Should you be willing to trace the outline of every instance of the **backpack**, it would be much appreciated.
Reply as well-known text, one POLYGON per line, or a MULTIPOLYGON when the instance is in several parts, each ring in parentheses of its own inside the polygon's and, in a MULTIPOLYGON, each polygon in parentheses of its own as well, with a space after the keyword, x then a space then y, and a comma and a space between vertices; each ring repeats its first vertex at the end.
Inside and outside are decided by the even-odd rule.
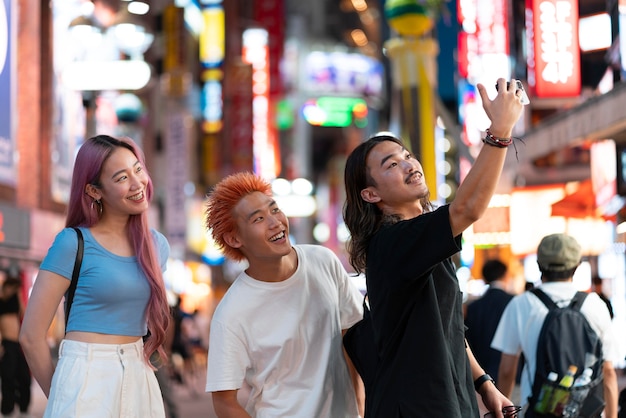
POLYGON ((599 417, 604 407, 602 365, 603 361, 602 342, 580 310, 587 296, 586 292, 577 292, 568 306, 561 308, 542 290, 535 288, 530 291, 542 301, 549 310, 541 329, 538 340, 536 358, 536 369, 532 387, 532 394, 529 399, 529 408, 525 414, 525 418, 540 417, 599 417), (577 369, 573 382, 588 368, 592 371, 590 382, 581 386, 573 385, 570 389, 563 392, 558 391, 559 382, 573 364, 577 369), (558 376, 555 382, 549 380, 548 375, 554 371, 558 376), (555 407, 556 397, 564 400, 555 407), (542 409, 541 405, 549 405, 542 409))

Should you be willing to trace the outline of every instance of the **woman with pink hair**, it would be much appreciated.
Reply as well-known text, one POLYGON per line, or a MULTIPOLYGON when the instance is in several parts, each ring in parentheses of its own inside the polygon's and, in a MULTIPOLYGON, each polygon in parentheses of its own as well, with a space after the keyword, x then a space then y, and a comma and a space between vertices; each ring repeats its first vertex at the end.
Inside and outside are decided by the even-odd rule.
POLYGON ((143 153, 131 139, 100 135, 89 139, 81 146, 75 161, 66 226, 56 237, 41 265, 27 308, 19 339, 32 372, 48 399, 44 417, 165 417, 162 396, 149 359, 155 351, 161 351, 170 317, 162 275, 169 253, 169 244, 163 235, 148 226, 147 212, 153 193, 152 181, 146 169, 143 153), (74 227, 82 234, 84 254, 74 297, 66 327, 66 334, 59 348, 59 361, 55 368, 46 337, 60 302, 68 290, 78 249, 78 234, 74 227))

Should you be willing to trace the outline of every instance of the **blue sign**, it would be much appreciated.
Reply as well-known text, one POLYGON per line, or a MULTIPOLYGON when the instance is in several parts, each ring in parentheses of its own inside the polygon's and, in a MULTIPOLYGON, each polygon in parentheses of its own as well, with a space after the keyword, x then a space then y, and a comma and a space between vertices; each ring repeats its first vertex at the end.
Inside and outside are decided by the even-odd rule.
POLYGON ((15 184, 14 160, 13 159, 15 143, 13 136, 12 123, 13 115, 12 102, 13 96, 12 83, 13 72, 12 51, 13 53, 12 41, 11 0, 1 0, 0 3, 0 183, 11 185, 15 184))

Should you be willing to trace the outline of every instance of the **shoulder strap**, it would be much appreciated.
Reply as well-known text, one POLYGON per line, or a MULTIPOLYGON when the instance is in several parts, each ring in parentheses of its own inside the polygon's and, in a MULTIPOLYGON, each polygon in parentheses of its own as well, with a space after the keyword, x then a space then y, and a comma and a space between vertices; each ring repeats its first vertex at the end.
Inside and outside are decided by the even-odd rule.
MULTIPOLYGON (((557 308, 558 306, 548 295, 539 288, 534 288, 529 290, 540 299, 544 304, 550 310, 557 308)), ((579 312, 588 294, 585 292, 579 291, 578 290, 570 302, 568 307, 579 312)))
POLYGON ((532 293, 540 299, 549 310, 552 310, 558 308, 558 305, 543 291, 539 288, 534 288, 529 291, 532 293))
POLYGON ((581 308, 585 300, 588 295, 588 293, 580 291, 578 291, 573 298, 570 303, 569 307, 574 310, 579 311, 580 311, 581 308))
POLYGON ((71 282, 66 296, 65 317, 65 326, 67 327, 71 305, 73 301, 74 296, 77 285, 80 270, 82 262, 84 246, 83 237, 82 233, 79 228, 73 227, 77 234, 78 243, 76 257, 74 266, 72 276, 71 282))

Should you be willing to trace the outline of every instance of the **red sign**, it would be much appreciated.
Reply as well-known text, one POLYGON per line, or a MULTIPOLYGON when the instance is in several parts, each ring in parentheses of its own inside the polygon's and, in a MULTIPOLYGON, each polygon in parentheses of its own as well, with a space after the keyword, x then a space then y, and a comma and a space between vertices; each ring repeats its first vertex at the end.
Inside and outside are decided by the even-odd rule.
POLYGON ((230 157, 231 167, 224 167, 225 175, 241 171, 253 171, 253 88, 253 72, 252 65, 243 63, 233 63, 228 66, 227 72, 229 76, 224 92, 226 104, 232 110, 225 115, 224 138, 230 138, 226 146, 230 157))
POLYGON ((263 164, 268 171, 263 173, 270 178, 275 177, 280 171, 280 149, 277 129, 275 124, 276 114, 275 109, 283 90, 281 80, 280 65, 283 55, 283 49, 285 38, 285 0, 262 0, 264 1, 254 2, 254 18, 258 22, 267 30, 268 36, 268 41, 267 45, 268 53, 269 99, 268 106, 267 145, 273 152, 273 163, 263 164))
POLYGON ((480 54, 509 54, 509 45, 507 9, 505 0, 477 0, 477 11, 481 12, 476 14, 476 33, 479 51, 480 54))
POLYGON ((267 30, 268 34, 269 70, 270 82, 270 96, 274 97, 281 94, 282 90, 280 70, 279 64, 283 55, 283 49, 285 34, 284 35, 285 21, 284 0, 266 0, 258 2, 254 2, 254 18, 261 26, 267 30))
POLYGON ((458 36, 458 48, 457 52, 458 58, 458 71, 461 78, 468 79, 474 79, 480 75, 478 66, 477 65, 480 61, 478 58, 478 45, 476 35, 467 33, 463 31, 459 31, 458 36))
POLYGON ((527 58, 528 74, 528 83, 536 97, 574 97, 579 95, 581 87, 579 42, 578 41, 578 0, 527 0, 526 21, 529 54, 527 58))
POLYGON ((484 75, 482 56, 488 56, 509 55, 509 29, 507 9, 507 4, 505 0, 458 0, 458 19, 462 29, 459 33, 458 40, 458 57, 459 75, 473 82, 484 75))

